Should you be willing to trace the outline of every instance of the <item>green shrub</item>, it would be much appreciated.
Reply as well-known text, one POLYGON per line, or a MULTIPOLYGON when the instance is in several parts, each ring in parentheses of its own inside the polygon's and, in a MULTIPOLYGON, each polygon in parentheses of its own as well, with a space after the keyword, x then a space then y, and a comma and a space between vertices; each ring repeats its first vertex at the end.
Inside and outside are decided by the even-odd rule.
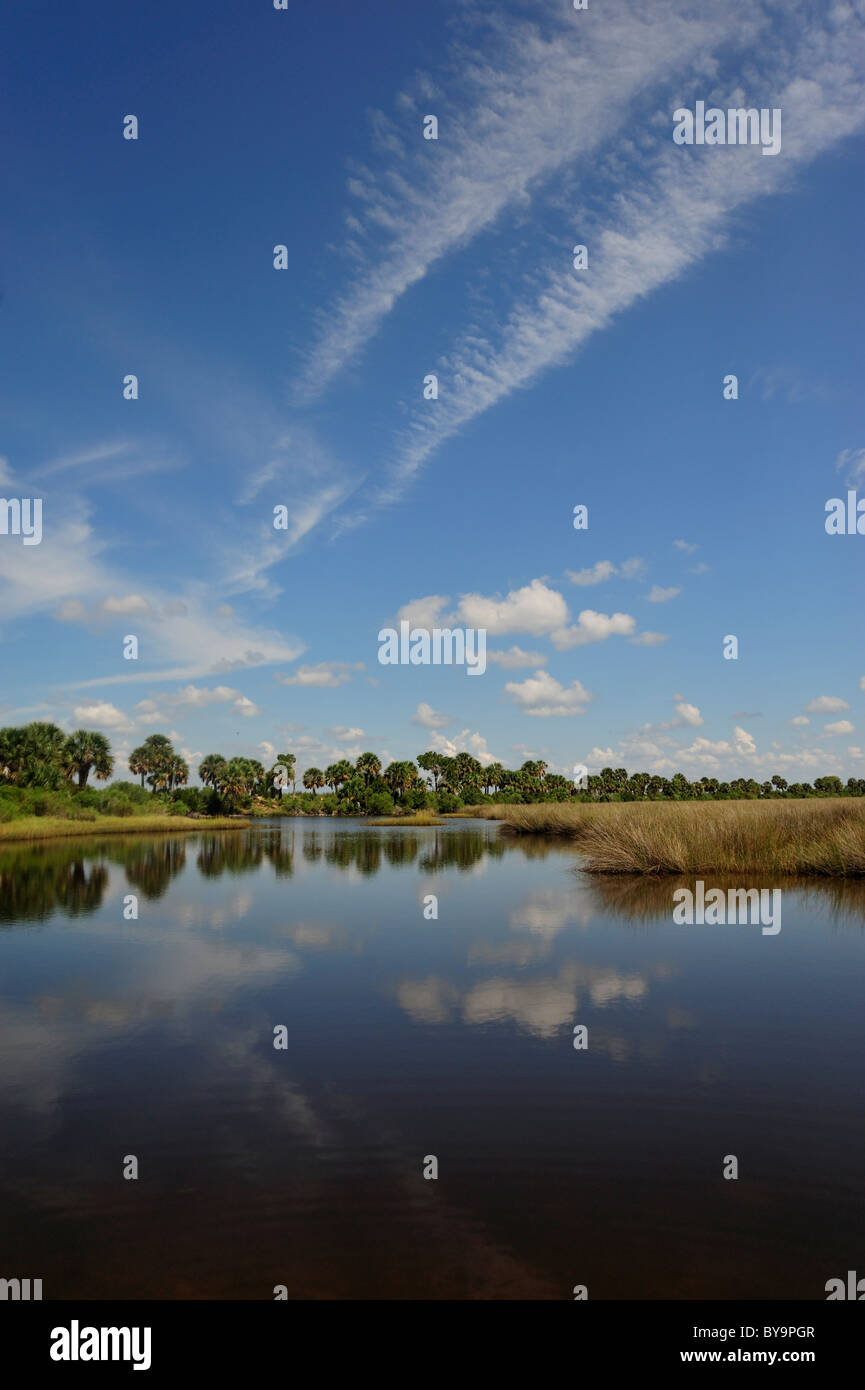
POLYGON ((392 797, 388 792, 368 791, 365 797, 365 809, 367 814, 381 816, 394 814, 394 802, 392 797))
POLYGON ((428 808, 430 804, 430 798, 426 789, 422 787, 415 787, 408 790, 401 799, 401 803, 407 810, 412 811, 423 810, 428 808))

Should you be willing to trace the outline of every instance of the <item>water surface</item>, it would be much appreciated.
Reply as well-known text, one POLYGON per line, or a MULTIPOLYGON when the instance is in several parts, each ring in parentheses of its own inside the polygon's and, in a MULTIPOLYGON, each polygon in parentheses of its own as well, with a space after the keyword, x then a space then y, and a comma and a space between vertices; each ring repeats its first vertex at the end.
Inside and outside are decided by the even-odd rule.
POLYGON ((373 829, 353 821, 258 822, 247 831, 86 839, 0 848, 0 1277, 42 1277, 45 1298, 271 1298, 278 1284, 293 1298, 569 1298, 580 1283, 592 1298, 825 1298, 824 1284, 865 1260, 862 1178, 865 1156, 862 1086, 865 890, 862 885, 785 885, 781 933, 765 937, 758 926, 686 927, 672 924, 672 882, 590 881, 571 850, 550 840, 505 838, 494 823, 461 821, 424 829, 373 829), (588 1027, 588 1050, 573 1049, 574 1025, 588 1027), (739 1180, 722 1178, 725 1156, 738 1157, 739 1180), (139 1180, 123 1180, 124 1162, 138 1158, 139 1180), (426 1157, 438 1158, 438 1179, 423 1179, 426 1157), (423 915, 429 894, 437 899, 437 919, 423 915), (273 1047, 277 1027, 286 1029, 286 1049, 273 1047))

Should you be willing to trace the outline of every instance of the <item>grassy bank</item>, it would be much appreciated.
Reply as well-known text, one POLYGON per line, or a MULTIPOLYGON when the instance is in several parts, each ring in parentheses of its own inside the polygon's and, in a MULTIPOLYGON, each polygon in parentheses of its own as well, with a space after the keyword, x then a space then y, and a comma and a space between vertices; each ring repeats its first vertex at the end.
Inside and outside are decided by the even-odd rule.
POLYGON ((370 820, 369 825, 377 827, 404 826, 408 827, 417 826, 439 826, 445 823, 442 819, 427 811, 419 811, 412 814, 401 816, 391 816, 370 820))
POLYGON ((481 808, 478 813, 502 821, 512 833, 551 834, 569 837, 585 859, 582 867, 595 874, 745 874, 865 876, 865 805, 860 800, 825 799, 809 801, 676 803, 667 804, 611 803, 595 805, 543 804, 481 808))
POLYGON ((22 817, 0 825, 0 843, 78 836, 100 836, 106 834, 130 834, 243 828, 250 823, 242 818, 214 817, 196 818, 173 815, 150 815, 120 816, 101 815, 91 820, 44 816, 22 817))

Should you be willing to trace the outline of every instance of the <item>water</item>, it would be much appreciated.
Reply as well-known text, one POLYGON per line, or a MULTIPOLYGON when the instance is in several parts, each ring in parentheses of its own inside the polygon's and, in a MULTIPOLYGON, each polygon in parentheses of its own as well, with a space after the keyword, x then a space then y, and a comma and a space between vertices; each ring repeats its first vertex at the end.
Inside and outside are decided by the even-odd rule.
POLYGON ((862 1090, 865 886, 785 886, 782 931, 772 938, 755 926, 674 926, 671 882, 596 882, 577 872, 574 852, 547 840, 504 838, 494 823, 450 822, 440 829, 372 829, 353 821, 260 822, 247 831, 80 840, 0 848, 0 1277, 42 1277, 46 1298, 272 1298, 278 1284, 293 1298, 571 1298, 578 1283, 594 1298, 825 1298, 825 1281, 865 1265, 862 1090), (726 1155, 738 1157, 739 1180, 722 1178, 726 1155), (588 1026, 588 1050, 573 1049, 576 1024, 588 1026), (124 897, 138 896, 138 920, 124 920, 124 897), (124 1162, 137 1156, 139 1180, 123 1180, 124 1162), (427 894, 438 897, 438 920, 424 918, 427 894), (438 1158, 438 1180, 422 1177, 428 1155, 438 1158), (273 1048, 276 1026, 287 1029, 287 1049, 273 1048))

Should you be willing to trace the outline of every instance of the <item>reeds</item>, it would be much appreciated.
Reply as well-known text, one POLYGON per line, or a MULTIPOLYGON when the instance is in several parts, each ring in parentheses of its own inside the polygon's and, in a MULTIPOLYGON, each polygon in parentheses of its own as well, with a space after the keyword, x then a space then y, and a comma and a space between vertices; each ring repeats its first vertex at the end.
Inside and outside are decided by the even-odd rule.
POLYGON ((406 827, 425 826, 439 826, 444 824, 443 820, 431 812, 421 810, 409 815, 384 817, 371 820, 367 823, 374 827, 381 827, 402 826, 406 827))
POLYGON ((71 820, 60 817, 24 817, 0 824, 0 842, 29 841, 72 836, 100 836, 106 834, 126 834, 243 828, 250 823, 240 818, 211 817, 197 818, 169 815, 145 814, 125 817, 101 815, 92 820, 71 820))
POLYGON ((547 803, 500 807, 502 821, 514 833, 563 835, 569 837, 585 858, 582 866, 590 872, 608 874, 689 874, 710 872, 733 875, 758 872, 782 875, 865 876, 865 800, 828 798, 808 801, 635 803, 569 804, 547 803))

